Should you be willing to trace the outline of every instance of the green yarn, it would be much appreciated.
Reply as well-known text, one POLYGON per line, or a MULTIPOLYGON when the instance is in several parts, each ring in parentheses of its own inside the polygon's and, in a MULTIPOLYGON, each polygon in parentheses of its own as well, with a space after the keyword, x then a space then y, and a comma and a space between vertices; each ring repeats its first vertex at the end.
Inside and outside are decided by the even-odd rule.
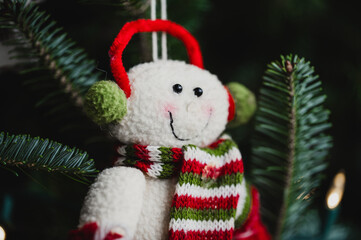
POLYGON ((236 82, 232 82, 227 85, 227 86, 233 97, 235 102, 235 118, 229 123, 227 127, 235 127, 248 122, 254 114, 256 109, 256 102, 255 95, 248 89, 243 85, 236 82))
POLYGON ((124 93, 118 86, 116 83, 109 81, 99 81, 92 86, 88 91, 85 97, 85 102, 84 109, 87 115, 97 124, 102 125, 110 123, 115 121, 119 121, 126 115, 127 111, 127 104, 126 97, 124 93))
MULTIPOLYGON (((236 143, 231 140, 225 140, 222 144, 218 145, 218 147, 213 149, 208 147, 200 148, 203 151, 213 156, 220 156, 224 155, 224 152, 228 152, 231 148, 236 147, 237 149, 237 147, 236 143)), ((183 146, 183 151, 186 151, 192 149, 197 149, 198 147, 194 145, 191 144, 183 146)))
POLYGON ((222 220, 224 221, 228 220, 232 217, 235 217, 236 213, 236 209, 231 208, 229 209, 214 209, 208 208, 204 209, 184 208, 172 208, 171 213, 171 215, 173 215, 175 220, 180 219, 186 219, 200 221, 218 221, 222 220))
POLYGON ((218 188, 221 186, 225 186, 234 184, 235 185, 243 181, 243 173, 238 173, 240 172, 229 174, 228 174, 221 176, 216 179, 203 177, 202 175, 191 173, 185 172, 187 173, 182 173, 179 177, 179 178, 178 182, 181 187, 184 184, 192 183, 190 184, 210 189, 214 188, 218 188))
POLYGON ((161 152, 160 157, 161 155, 161 161, 165 163, 170 163, 174 162, 174 157, 173 159, 174 151, 173 153, 172 148, 164 147, 160 147, 157 149, 161 152))

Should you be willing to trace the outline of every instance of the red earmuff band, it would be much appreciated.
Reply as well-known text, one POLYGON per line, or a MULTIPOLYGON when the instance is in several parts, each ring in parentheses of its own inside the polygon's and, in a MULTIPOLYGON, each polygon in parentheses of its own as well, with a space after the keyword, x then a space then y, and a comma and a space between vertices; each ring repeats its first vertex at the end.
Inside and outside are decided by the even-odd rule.
MULTIPOLYGON (((190 61, 190 63, 202 69, 204 68, 203 64, 203 60, 199 45, 196 39, 183 27, 173 22, 166 20, 149 20, 142 19, 126 23, 120 31, 114 41, 109 51, 111 59, 110 63, 112 72, 116 82, 118 85, 124 92, 127 98, 129 98, 131 94, 130 82, 126 71, 124 68, 122 60, 122 53, 134 34, 142 32, 166 32, 182 41, 186 48, 190 61)), ((235 113, 235 103, 228 89, 226 87, 228 95, 229 107, 228 121, 233 120, 235 113)))
POLYGON ((111 58, 111 68, 114 78, 118 85, 124 92, 127 98, 129 98, 131 94, 131 90, 129 80, 127 73, 124 68, 122 60, 122 53, 134 34, 142 32, 166 32, 171 35, 181 40, 184 44, 187 50, 190 61, 190 63, 198 67, 203 69, 203 61, 199 45, 197 41, 186 29, 179 25, 170 21, 166 20, 149 20, 141 19, 135 21, 129 22, 124 25, 115 39, 110 49, 109 54, 111 58))
POLYGON ((233 120, 235 116, 235 103, 234 99, 231 94, 228 88, 226 87, 225 87, 227 91, 228 95, 229 106, 228 111, 228 120, 227 118, 228 122, 229 122, 233 120))

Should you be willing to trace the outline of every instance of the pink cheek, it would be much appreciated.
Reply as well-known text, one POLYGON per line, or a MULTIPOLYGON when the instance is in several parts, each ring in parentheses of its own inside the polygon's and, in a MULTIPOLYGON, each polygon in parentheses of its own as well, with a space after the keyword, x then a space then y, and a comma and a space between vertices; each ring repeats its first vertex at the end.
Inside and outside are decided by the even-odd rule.
POLYGON ((213 111, 213 107, 211 105, 207 104, 202 106, 202 110, 203 114, 207 116, 211 116, 213 111))
POLYGON ((169 112, 173 113, 172 114, 177 111, 177 107, 169 103, 165 103, 167 104, 164 104, 163 109, 163 116, 168 118, 169 116, 169 112))

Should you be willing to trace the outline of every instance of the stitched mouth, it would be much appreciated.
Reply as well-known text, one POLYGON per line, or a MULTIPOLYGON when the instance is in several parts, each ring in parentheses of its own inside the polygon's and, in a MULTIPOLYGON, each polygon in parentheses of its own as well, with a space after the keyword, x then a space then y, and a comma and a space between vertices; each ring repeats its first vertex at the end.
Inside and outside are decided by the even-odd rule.
MULTIPOLYGON (((170 121, 170 125, 172 132, 173 136, 177 139, 181 141, 187 141, 198 137, 198 135, 195 136, 191 138, 181 138, 176 135, 175 130, 173 124, 174 121, 173 118, 172 114, 169 110, 168 113, 169 111, 170 121)), ((210 114, 206 124, 201 131, 202 132, 208 125, 211 114, 210 114)))

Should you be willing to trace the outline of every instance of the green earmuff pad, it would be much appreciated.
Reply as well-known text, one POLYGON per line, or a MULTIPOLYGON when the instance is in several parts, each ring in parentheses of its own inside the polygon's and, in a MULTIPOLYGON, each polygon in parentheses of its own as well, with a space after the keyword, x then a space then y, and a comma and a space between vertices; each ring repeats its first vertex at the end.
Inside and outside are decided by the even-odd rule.
POLYGON ((99 81, 92 86, 88 91, 85 97, 84 111, 93 121, 99 125, 103 125, 119 121, 126 115, 127 111, 127 100, 125 95, 123 91, 119 88, 117 84, 111 81, 99 81))
POLYGON ((227 86, 230 92, 234 99, 235 103, 235 117, 228 125, 228 127, 235 127, 248 122, 254 114, 256 109, 256 102, 255 95, 248 89, 243 85, 236 82, 232 82, 228 84, 227 85, 227 86))

